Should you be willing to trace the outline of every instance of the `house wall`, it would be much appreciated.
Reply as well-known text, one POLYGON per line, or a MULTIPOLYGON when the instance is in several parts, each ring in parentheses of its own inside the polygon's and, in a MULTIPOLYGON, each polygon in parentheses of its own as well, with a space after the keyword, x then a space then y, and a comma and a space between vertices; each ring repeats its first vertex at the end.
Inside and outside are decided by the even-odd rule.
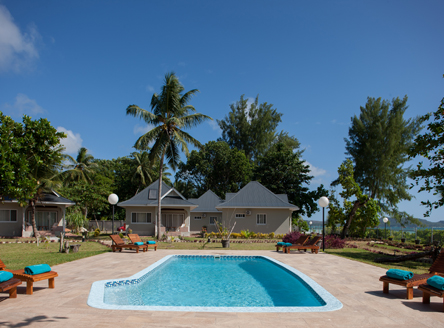
POLYGON ((290 224, 292 211, 287 209, 222 209, 224 226, 228 221, 231 228, 235 221, 236 223, 233 232, 240 233, 241 230, 247 230, 257 233, 269 233, 273 232, 276 234, 287 234, 290 230, 290 224), (257 214, 266 214, 266 224, 257 224, 257 214), (236 218, 235 213, 246 213, 246 211, 251 211, 251 215, 245 215, 245 218, 236 218))
POLYGON ((142 206, 132 207, 130 206, 125 208, 126 213, 125 224, 129 225, 129 228, 132 229, 132 233, 138 234, 142 236, 153 236, 155 233, 155 228, 156 216, 157 212, 155 207, 140 207, 142 206), (151 223, 132 223, 132 213, 151 213, 151 223))
POLYGON ((0 210, 17 210, 17 221, 0 221, 0 235, 5 237, 22 236, 22 230, 23 218, 24 208, 19 205, 20 204, 14 203, 10 203, 6 202, 4 203, 0 203, 0 210))
MULTIPOLYGON (((22 237, 29 237, 33 234, 29 219, 30 217, 31 209, 29 206, 25 208, 20 206, 18 203, 11 203, 5 202, 0 204, 0 210, 17 210, 17 221, 0 221, 0 236, 11 237, 15 236, 22 237), (25 231, 23 231, 23 225, 24 221, 30 223, 25 223, 25 231)), ((36 212, 56 212, 56 225, 62 225, 62 221, 64 213, 64 206, 36 206, 36 212)), ((52 226, 47 226, 43 227, 37 226, 38 231, 45 230, 51 230, 52 226)))
POLYGON ((215 224, 210 224, 210 217, 216 217, 218 222, 222 222, 222 212, 218 213, 200 212, 196 212, 192 211, 190 215, 190 229, 192 232, 196 232, 201 231, 202 227, 205 226, 207 227, 207 232, 217 232, 217 228, 215 224), (201 219, 196 221, 195 217, 201 217, 201 219), (203 217, 205 213, 206 217, 203 217))
MULTIPOLYGON (((149 206, 144 207, 142 206, 129 206, 125 208, 126 212, 125 219, 125 224, 129 225, 129 227, 133 233, 138 234, 142 236, 155 236, 155 228, 157 213, 157 207, 149 206), (132 213, 151 213, 151 223, 138 223, 132 222, 132 213)), ((184 236, 190 236, 190 231, 189 227, 190 223, 190 215, 188 209, 173 209, 165 207, 161 211, 162 214, 174 213, 177 214, 184 214, 185 227, 180 228, 180 234, 184 236)))

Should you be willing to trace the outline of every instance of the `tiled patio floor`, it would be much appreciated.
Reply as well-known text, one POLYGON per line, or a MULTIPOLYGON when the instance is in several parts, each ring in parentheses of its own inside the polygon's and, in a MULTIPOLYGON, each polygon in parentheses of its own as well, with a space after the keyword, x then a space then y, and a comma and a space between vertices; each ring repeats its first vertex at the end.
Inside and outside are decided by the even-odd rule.
POLYGON ((47 289, 47 281, 35 283, 34 295, 25 295, 25 286, 19 287, 17 299, 9 299, 7 293, 0 293, 0 327, 60 327, 64 328, 77 327, 177 327, 274 327, 278 328, 303 327, 399 327, 405 328, 435 327, 444 327, 443 299, 431 298, 431 305, 422 305, 422 292, 415 290, 413 300, 405 300, 405 289, 390 285, 392 292, 388 295, 382 293, 382 283, 377 280, 385 273, 384 269, 326 254, 297 253, 288 255, 271 251, 251 251, 161 250, 151 251, 137 254, 133 251, 124 251, 120 253, 107 253, 52 267, 60 275, 55 281, 56 289, 47 289), (167 255, 173 254, 188 254, 193 255, 206 254, 257 255, 268 256, 287 264, 308 275, 342 302, 344 307, 338 311, 319 313, 229 313, 173 312, 115 311, 92 308, 86 304, 91 285, 94 281, 129 277, 167 255))

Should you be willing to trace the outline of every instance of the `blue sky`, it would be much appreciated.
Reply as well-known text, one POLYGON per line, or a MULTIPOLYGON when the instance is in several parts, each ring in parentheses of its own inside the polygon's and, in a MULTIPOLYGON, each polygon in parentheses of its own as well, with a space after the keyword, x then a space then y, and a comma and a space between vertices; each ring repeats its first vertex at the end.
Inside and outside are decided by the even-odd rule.
MULTIPOLYGON (((345 141, 352 116, 357 115, 369 96, 387 99, 409 95, 407 117, 414 117, 436 110, 444 94, 444 37, 444 1, 260 1, 98 1, 0 0, 0 110, 19 122, 24 113, 34 118, 45 117, 56 127, 70 136, 64 142, 68 152, 74 156, 80 146, 86 147, 95 158, 108 159, 129 155, 136 139, 148 129, 143 122, 125 114, 126 107, 132 103, 148 110, 152 93, 159 91, 166 73, 174 70, 187 91, 196 88, 201 92, 190 102, 198 111, 221 120, 229 112, 229 105, 243 96, 254 99, 259 94, 259 101, 271 103, 284 116, 279 128, 297 137, 305 151, 303 157, 312 166, 313 188, 322 183, 327 186, 336 178, 338 167, 345 158, 345 141)), ((220 132, 215 121, 193 129, 189 132, 203 143, 219 138, 220 132)), ((401 203, 399 208, 421 218, 426 209, 420 205, 420 200, 433 196, 415 193, 416 200, 401 203)), ((430 221, 444 220, 444 208, 433 212, 430 221)), ((319 212, 312 219, 322 219, 319 212)))

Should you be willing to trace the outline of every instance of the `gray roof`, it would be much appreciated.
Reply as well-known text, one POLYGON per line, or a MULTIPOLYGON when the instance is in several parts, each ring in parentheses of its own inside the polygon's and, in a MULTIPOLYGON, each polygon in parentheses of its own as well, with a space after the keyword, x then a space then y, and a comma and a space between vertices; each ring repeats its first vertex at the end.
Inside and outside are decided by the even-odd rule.
POLYGON ((218 209, 229 208, 280 208, 284 209, 285 208, 294 210, 298 210, 298 207, 284 200, 282 195, 277 195, 272 192, 258 182, 254 181, 250 182, 237 193, 232 198, 221 204, 215 207, 218 209))
MULTIPOLYGON (((131 198, 125 201, 117 203, 117 205, 122 207, 131 206, 157 206, 158 204, 157 193, 159 180, 157 180, 149 186, 131 198), (152 196, 156 195, 154 197, 149 197, 150 193, 150 190, 152 190, 152 196)), ((162 181, 162 193, 161 206, 187 207, 194 208, 197 206, 190 202, 183 197, 179 192, 162 181)))
MULTIPOLYGON (((54 191, 50 192, 46 192, 42 193, 42 196, 40 196, 36 204, 37 206, 40 205, 64 205, 71 206, 76 204, 76 203, 68 199, 61 196, 57 193, 54 191)), ((17 200, 6 196, 4 198, 3 196, 3 201, 15 203, 17 202, 17 200)), ((0 197, 0 200, 2 200, 2 197, 0 197)))
POLYGON ((215 193, 210 190, 209 190, 206 192, 201 196, 197 199, 192 199, 188 200, 195 204, 198 205, 198 208, 192 210, 191 212, 220 212, 215 207, 224 201, 220 199, 215 193))
POLYGON ((225 201, 228 201, 229 200, 237 194, 235 193, 226 193, 225 197, 225 201))

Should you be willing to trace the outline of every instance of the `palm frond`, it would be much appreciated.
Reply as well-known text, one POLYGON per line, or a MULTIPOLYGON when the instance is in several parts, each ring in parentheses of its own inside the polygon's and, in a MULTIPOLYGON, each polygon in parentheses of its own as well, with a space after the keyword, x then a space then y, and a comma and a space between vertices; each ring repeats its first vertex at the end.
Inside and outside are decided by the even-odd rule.
POLYGON ((162 132, 162 126, 157 126, 140 137, 139 138, 136 142, 134 146, 136 149, 141 150, 145 150, 149 148, 149 144, 157 139, 162 132))
POLYGON ((157 115, 154 114, 149 111, 146 110, 141 108, 136 105, 129 105, 126 110, 126 114, 132 116, 137 117, 143 120, 148 124, 154 124, 154 125, 158 124, 158 119, 157 115))

